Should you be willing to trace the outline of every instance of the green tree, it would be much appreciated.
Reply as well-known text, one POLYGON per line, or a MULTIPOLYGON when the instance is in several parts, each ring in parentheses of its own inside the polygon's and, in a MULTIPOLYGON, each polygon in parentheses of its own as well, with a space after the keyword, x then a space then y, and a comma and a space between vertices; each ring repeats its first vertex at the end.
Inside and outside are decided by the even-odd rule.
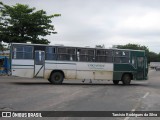
POLYGON ((151 51, 149 55, 150 57, 150 61, 153 62, 160 62, 160 52, 159 54, 152 52, 151 51), (150 54, 153 53, 155 54, 150 54))
POLYGON ((9 49, 8 47, 0 42, 0 51, 2 51, 2 52, 9 49))
POLYGON ((95 45, 96 48, 105 48, 105 45, 103 44, 101 45, 95 45))
POLYGON ((10 6, 6 5, 1 2, 0 3, 0 35, 1 39, 0 41, 3 41, 8 43, 15 42, 25 43, 28 41, 33 42, 31 43, 47 44, 51 43, 46 39, 43 37, 47 35, 55 34, 54 30, 55 30, 53 25, 52 24, 51 25, 52 21, 51 19, 55 17, 60 16, 60 14, 56 14, 48 16, 44 10, 42 10, 34 11, 37 9, 33 8, 29 8, 29 5, 17 4, 14 6, 10 6))
POLYGON ((148 52, 149 52, 149 51, 148 47, 139 45, 137 44, 129 44, 131 43, 124 45, 118 45, 117 48, 123 49, 127 49, 140 50, 144 50, 148 52))
POLYGON ((146 55, 148 59, 148 62, 160 62, 160 53, 158 54, 154 52, 150 51, 149 51, 148 47, 139 45, 137 44, 129 44, 131 43, 124 45, 118 45, 117 48, 122 49, 128 49, 141 50, 145 50, 146 51, 146 55))
POLYGON ((156 56, 158 56, 158 62, 160 62, 160 53, 156 56))
POLYGON ((154 52, 149 52, 149 59, 148 57, 149 62, 158 62, 159 61, 158 58, 158 54, 154 52))
POLYGON ((0 42, 0 51, 3 51, 4 48, 2 44, 0 42))
POLYGON ((137 44, 129 44, 131 43, 124 45, 118 45, 117 48, 122 49, 127 49, 140 50, 145 50, 147 57, 149 55, 149 51, 148 47, 139 45, 137 44))

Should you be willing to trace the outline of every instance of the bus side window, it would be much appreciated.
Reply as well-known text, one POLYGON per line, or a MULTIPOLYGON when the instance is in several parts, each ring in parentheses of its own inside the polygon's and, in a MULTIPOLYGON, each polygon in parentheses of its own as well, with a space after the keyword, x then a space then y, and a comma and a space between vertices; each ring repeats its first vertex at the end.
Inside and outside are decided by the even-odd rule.
POLYGON ((24 59, 32 59, 33 57, 33 47, 31 46, 25 46, 24 49, 24 59))
POLYGON ((112 58, 113 54, 113 51, 111 50, 106 50, 106 62, 113 62, 113 56, 112 58))
POLYGON ((129 63, 129 52, 127 51, 123 51, 118 50, 114 51, 114 62, 117 63, 129 63))
POLYGON ((70 62, 71 61, 76 61, 76 49, 74 48, 68 48, 67 51, 68 57, 70 62))
POLYGON ((80 49, 77 49, 77 61, 80 61, 80 49))
POLYGON ((60 60, 67 60, 67 49, 64 47, 59 47, 57 50, 57 59, 60 60))
POLYGON ((95 60, 95 50, 94 49, 90 49, 82 48, 83 49, 78 49, 77 52, 77 59, 78 61, 89 62, 94 62, 95 60))
POLYGON ((33 46, 22 46, 18 45, 20 46, 14 46, 13 49, 13 59, 33 59, 33 46))
POLYGON ((45 56, 44 52, 39 51, 35 51, 35 64, 38 65, 42 65, 44 61, 44 56, 45 56))
POLYGON ((95 62, 95 50, 93 49, 89 49, 88 52, 88 61, 91 62, 95 62))
POLYGON ((135 68, 136 66, 136 57, 134 55, 132 58, 132 64, 135 68))
POLYGON ((144 66, 144 58, 142 57, 138 57, 137 59, 138 67, 143 68, 144 66))
POLYGON ((76 49, 75 48, 65 47, 59 47, 58 50, 57 54, 58 58, 57 57, 58 60, 69 61, 76 61, 76 49))
POLYGON ((87 49, 80 49, 79 60, 83 62, 87 62, 88 60, 88 53, 87 49))
POLYGON ((96 51, 96 62, 106 62, 106 55, 105 50, 101 49, 103 50, 100 49, 96 51))
POLYGON ((113 56, 112 58, 113 54, 112 56, 112 50, 98 49, 96 52, 96 62, 113 62, 113 56))
POLYGON ((57 58, 56 52, 56 48, 54 47, 46 47, 46 60, 56 60, 57 58))
POLYGON ((13 50, 14 52, 13 58, 16 59, 24 59, 24 51, 23 46, 14 46, 13 50))

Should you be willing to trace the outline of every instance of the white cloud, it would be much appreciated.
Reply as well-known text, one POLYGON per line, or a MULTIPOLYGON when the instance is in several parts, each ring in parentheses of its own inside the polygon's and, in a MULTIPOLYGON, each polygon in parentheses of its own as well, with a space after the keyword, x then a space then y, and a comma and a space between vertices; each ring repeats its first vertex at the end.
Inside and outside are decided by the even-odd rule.
POLYGON ((160 11, 152 11, 150 12, 149 12, 145 14, 140 16, 138 14, 138 16, 136 15, 130 16, 125 20, 121 23, 120 22, 120 26, 119 27, 124 29, 133 30, 146 30, 144 31, 149 30, 149 31, 152 30, 160 30, 160 23, 159 25, 160 17, 160 11))
POLYGON ((122 44, 132 43, 144 45, 148 46, 152 51, 156 52, 160 52, 160 47, 157 45, 160 45, 160 23, 159 25, 160 17, 160 0, 47 0, 49 1, 43 0, 3 0, 5 4, 13 5, 17 3, 27 4, 32 7, 36 7, 38 9, 44 9, 48 14, 61 13, 63 16, 53 19, 53 23, 58 34, 56 35, 46 36, 51 42, 51 44, 61 44, 73 46, 90 46, 94 47, 97 44, 105 44, 105 46, 110 47, 113 45, 122 44))

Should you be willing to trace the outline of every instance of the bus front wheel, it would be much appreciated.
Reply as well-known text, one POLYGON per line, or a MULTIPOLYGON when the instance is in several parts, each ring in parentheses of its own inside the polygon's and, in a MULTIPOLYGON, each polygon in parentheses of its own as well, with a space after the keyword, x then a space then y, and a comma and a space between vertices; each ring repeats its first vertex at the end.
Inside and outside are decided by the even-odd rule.
POLYGON ((49 81, 53 84, 62 84, 64 77, 62 73, 60 72, 55 72, 51 74, 51 77, 49 81))
POLYGON ((122 83, 125 85, 129 85, 131 81, 131 76, 128 74, 124 74, 122 78, 122 83))

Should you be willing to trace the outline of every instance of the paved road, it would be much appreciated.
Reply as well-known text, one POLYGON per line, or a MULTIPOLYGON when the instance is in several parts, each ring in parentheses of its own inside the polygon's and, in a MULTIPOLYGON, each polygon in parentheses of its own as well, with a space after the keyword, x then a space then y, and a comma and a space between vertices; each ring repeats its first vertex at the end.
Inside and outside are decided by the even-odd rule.
MULTIPOLYGON (((60 85, 54 85, 50 84, 47 80, 41 79, 29 79, 16 77, 12 77, 4 76, 0 77, 0 111, 59 111, 135 111, 160 111, 160 71, 150 70, 149 75, 149 80, 141 82, 134 82, 134 80, 130 86, 117 85, 113 85, 112 82, 101 81, 97 81, 91 84, 87 80, 84 84, 79 81, 64 81, 64 84, 60 85)), ((122 118, 98 118, 101 119, 134 120, 138 118, 130 118, 120 117, 122 118)), ((59 120, 64 119, 64 120, 73 119, 82 120, 86 118, 54 118, 59 120)), ((150 118, 139 118, 143 120, 150 119, 150 118)), ((98 120, 96 118, 88 118, 86 119, 91 119, 98 120)), ((47 119, 53 119, 52 117, 47 119)), ((153 119, 159 119, 157 118, 152 118, 153 119)))

